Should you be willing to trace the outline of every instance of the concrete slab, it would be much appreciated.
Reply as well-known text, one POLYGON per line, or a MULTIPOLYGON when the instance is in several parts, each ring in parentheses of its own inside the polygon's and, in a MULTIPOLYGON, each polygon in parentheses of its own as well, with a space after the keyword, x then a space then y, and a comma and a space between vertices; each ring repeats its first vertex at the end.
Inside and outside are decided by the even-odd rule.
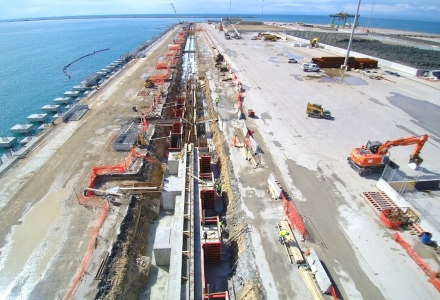
POLYGON ((15 137, 1 137, 0 140, 0 147, 3 148, 8 148, 10 147, 16 142, 17 138, 15 137))
POLYGON ((73 100, 69 97, 58 97, 53 100, 53 102, 56 104, 66 104, 72 101, 73 100))
POLYGON ((80 97, 78 96, 82 93, 78 91, 67 91, 63 94, 65 98, 66 97, 70 97, 73 98, 80 97))
POLYGON ((22 123, 24 124, 17 124, 10 128, 10 131, 13 133, 28 133, 33 130, 34 125, 32 124, 26 124, 22 123))
POLYGON ((48 105, 44 105, 41 109, 43 110, 41 111, 48 112, 58 112, 60 109, 61 108, 60 105, 52 104, 48 105))
POLYGON ((27 120, 30 122, 43 122, 47 120, 48 119, 48 115, 47 113, 44 113, 40 114, 32 114, 27 117, 27 120))

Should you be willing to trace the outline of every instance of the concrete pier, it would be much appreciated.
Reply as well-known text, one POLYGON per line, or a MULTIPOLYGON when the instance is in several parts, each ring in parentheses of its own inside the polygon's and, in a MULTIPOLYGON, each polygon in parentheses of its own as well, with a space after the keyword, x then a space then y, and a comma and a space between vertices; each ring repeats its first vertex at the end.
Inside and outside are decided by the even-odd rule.
POLYGON ((22 123, 24 124, 17 124, 10 128, 10 131, 13 133, 30 133, 28 132, 32 131, 34 125, 32 124, 28 124, 22 123))
POLYGON ((41 111, 48 112, 58 112, 60 108, 60 105, 52 104, 48 104, 50 105, 44 105, 41 109, 43 110, 41 111))
POLYGON ((86 86, 77 85, 77 86, 72 87, 72 91, 76 91, 83 92, 89 90, 90 88, 86 86))
POLYGON ((69 97, 58 97, 54 99, 53 102, 57 104, 66 104, 70 102, 71 102, 71 98, 69 97))
POLYGON ((27 120, 30 122, 43 122, 47 120, 48 116, 47 112, 42 114, 32 114, 27 117, 27 120))
POLYGON ((0 140, 0 147, 3 148, 8 148, 10 147, 16 142, 17 138, 15 137, 1 137, 0 140))
POLYGON ((70 97, 74 98, 79 97, 80 93, 79 91, 66 91, 63 95, 66 97, 70 97))

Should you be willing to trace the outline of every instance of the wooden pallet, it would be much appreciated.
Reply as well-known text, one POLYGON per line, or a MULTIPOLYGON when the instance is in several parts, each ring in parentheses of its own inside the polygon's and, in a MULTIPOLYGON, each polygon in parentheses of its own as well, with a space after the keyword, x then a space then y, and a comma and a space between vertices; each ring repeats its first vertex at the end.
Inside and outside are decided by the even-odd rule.
POLYGON ((383 210, 393 209, 399 207, 383 192, 364 192, 363 191, 362 196, 370 205, 376 212, 380 214, 383 210))
POLYGON ((418 223, 412 223, 407 226, 418 236, 421 237, 425 231, 418 223))
POLYGON ((147 96, 148 95, 148 91, 143 90, 138 92, 137 96, 147 96))

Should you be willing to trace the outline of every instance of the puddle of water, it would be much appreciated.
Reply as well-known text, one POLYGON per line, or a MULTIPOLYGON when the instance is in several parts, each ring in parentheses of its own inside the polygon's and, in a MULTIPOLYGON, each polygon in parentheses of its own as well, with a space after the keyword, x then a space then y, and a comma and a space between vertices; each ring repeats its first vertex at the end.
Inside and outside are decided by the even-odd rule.
POLYGON ((270 57, 268 61, 274 63, 279 63, 279 57, 277 56, 273 57, 270 57))
POLYGON ((260 117, 262 120, 272 120, 272 117, 268 114, 270 113, 264 112, 266 113, 262 113, 260 117))
POLYGON ((235 51, 230 50, 226 50, 226 54, 227 54, 234 57, 237 55, 235 51))
POLYGON ((203 50, 202 55, 206 56, 210 56, 211 53, 208 51, 204 51, 203 50))
POLYGON ((298 81, 303 81, 302 76, 300 75, 295 74, 291 74, 289 75, 293 77, 298 81))
POLYGON ((274 143, 276 147, 281 148, 282 147, 281 143, 280 143, 277 141, 273 141, 273 143, 274 143))
POLYGON ((39 276, 45 273, 48 265, 56 252, 60 242, 57 235, 50 232, 51 227, 59 216, 61 211, 61 207, 60 203, 69 197, 70 191, 65 189, 61 189, 46 195, 47 196, 38 202, 21 218, 22 222, 19 226, 14 226, 9 236, 7 243, 2 249, 3 252, 0 258, 0 289, 4 295, 8 295, 19 285, 33 285, 41 279, 39 276))

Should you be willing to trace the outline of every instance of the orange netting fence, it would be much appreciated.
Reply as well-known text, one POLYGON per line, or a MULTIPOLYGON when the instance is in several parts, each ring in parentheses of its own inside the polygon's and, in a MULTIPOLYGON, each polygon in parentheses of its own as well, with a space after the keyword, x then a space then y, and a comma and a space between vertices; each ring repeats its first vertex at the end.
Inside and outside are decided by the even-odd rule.
POLYGON ((305 225, 300 215, 293 204, 287 197, 284 191, 282 191, 282 197, 284 201, 284 210, 285 214, 288 218, 290 225, 295 226, 304 237, 305 239, 309 238, 306 230, 305 225))
POLYGON ((331 294, 334 300, 337 300, 338 299, 337 295, 336 290, 333 284, 331 286, 331 294))
POLYGON ((87 268, 91 258, 94 247, 95 248, 98 235, 99 235, 99 231, 107 215, 108 209, 108 202, 102 199, 91 197, 93 198, 89 198, 82 195, 77 195, 78 202, 83 205, 91 205, 99 207, 102 209, 99 216, 89 228, 89 230, 91 233, 91 237, 88 245, 82 260, 75 276, 72 284, 66 294, 64 299, 71 299, 83 276, 87 268))
POLYGON ((429 275, 429 282, 434 285, 434 286, 440 293, 440 283, 437 279, 436 276, 436 272, 432 270, 428 264, 419 257, 419 256, 406 241, 404 241, 402 237, 396 232, 393 237, 394 240, 398 243, 405 249, 408 254, 417 264, 424 272, 428 277, 429 275))
POLYGON ((380 219, 383 224, 388 228, 392 229, 397 230, 400 228, 402 222, 399 220, 393 221, 389 219, 389 216, 391 212, 390 210, 382 210, 380 214, 380 219))
MULTIPOLYGON (((100 175, 116 173, 125 173, 128 168, 131 165, 133 157, 142 157, 154 162, 154 159, 140 153, 135 148, 131 148, 128 155, 123 163, 113 165, 109 166, 96 166, 92 168, 92 172, 89 181, 89 187, 93 189, 95 182, 97 176, 100 175)), ((92 196, 93 192, 87 190, 86 195, 88 196, 92 196)))

